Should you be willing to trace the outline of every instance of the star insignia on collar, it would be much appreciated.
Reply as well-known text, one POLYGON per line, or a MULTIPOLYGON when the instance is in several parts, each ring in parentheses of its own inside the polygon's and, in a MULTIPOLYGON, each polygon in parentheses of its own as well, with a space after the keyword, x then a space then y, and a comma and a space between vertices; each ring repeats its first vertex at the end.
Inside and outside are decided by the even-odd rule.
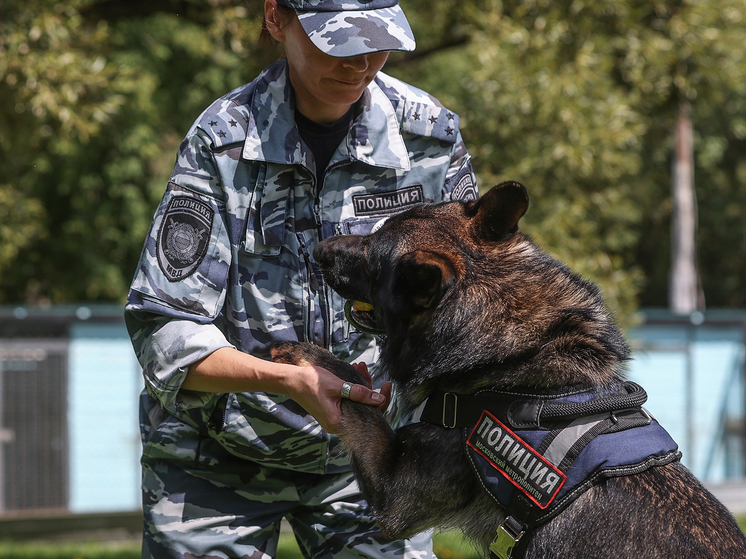
POLYGON ((219 137, 224 138, 225 138, 227 134, 224 131, 220 130, 217 134, 219 137))
POLYGON ((216 126, 218 124, 217 121, 213 120, 214 121, 210 121, 209 124, 211 126, 216 126))
POLYGON ((447 115, 447 117, 449 120, 453 120, 455 115, 451 112, 448 112, 447 115))
POLYGON ((237 126, 237 122, 233 119, 232 118, 229 122, 229 123, 231 127, 235 127, 237 126))
POLYGON ((415 112, 413 115, 413 119, 416 120, 420 120, 421 115, 420 114, 420 113, 415 112))
POLYGON ((435 124, 437 122, 438 118, 434 116, 431 116, 429 119, 429 121, 433 124, 435 124))
POLYGON ((454 131, 454 129, 449 126, 450 127, 447 127, 445 131, 446 131, 447 135, 452 135, 454 131))

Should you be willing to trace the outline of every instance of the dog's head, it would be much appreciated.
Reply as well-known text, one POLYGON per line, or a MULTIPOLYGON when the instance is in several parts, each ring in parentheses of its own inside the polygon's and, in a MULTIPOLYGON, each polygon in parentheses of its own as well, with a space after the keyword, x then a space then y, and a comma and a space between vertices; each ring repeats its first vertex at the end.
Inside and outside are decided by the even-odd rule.
POLYGON ((499 184, 477 201, 421 205, 388 219, 379 230, 367 236, 347 235, 328 239, 318 245, 313 253, 329 285, 343 297, 359 302, 353 312, 356 322, 386 333, 381 362, 394 381, 415 386, 436 378, 439 384, 483 383, 509 385, 550 385, 586 381, 598 375, 604 358, 616 362, 627 357, 626 345, 608 316, 596 288, 570 272, 565 266, 550 258, 518 230, 518 223, 529 207, 527 190, 515 181, 499 184), (589 373, 588 363, 558 361, 558 354, 589 344, 597 351, 591 358, 598 361, 589 373))

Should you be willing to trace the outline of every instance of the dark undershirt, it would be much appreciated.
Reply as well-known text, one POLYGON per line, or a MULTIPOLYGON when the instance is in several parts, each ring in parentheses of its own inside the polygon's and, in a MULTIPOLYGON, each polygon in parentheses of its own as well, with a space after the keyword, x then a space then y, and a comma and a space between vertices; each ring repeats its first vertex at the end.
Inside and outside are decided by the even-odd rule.
POLYGON ((295 120, 301 137, 314 155, 317 183, 319 188, 323 185, 324 173, 334 153, 348 133, 353 114, 353 107, 339 120, 329 125, 319 124, 309 119, 296 110, 295 115, 295 120))

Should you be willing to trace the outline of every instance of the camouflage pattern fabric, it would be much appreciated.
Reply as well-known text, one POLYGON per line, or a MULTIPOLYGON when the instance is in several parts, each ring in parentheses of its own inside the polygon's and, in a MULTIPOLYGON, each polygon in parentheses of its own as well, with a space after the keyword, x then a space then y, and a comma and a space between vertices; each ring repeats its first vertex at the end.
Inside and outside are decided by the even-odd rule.
POLYGON ((142 457, 145 519, 142 557, 157 559, 231 558, 264 559, 275 557, 282 518, 289 522, 304 557, 319 559, 361 559, 375 557, 398 559, 435 559, 429 532, 408 540, 392 542, 382 535, 361 496, 351 473, 317 475, 278 470, 236 458, 218 444, 195 429, 171 417, 150 433, 142 457))
MULTIPOLYGON (((282 60, 266 69, 256 80, 213 103, 197 120, 180 147, 175 169, 152 223, 128 297, 125 318, 143 373, 148 397, 142 413, 143 430, 158 429, 160 442, 148 442, 151 454, 161 445, 165 461, 189 451, 194 441, 183 434, 196 430, 234 457, 269 468, 318 475, 346 472, 350 469, 337 437, 330 435, 296 403, 282 395, 259 393, 227 394, 198 393, 180 389, 190 364, 225 346, 266 358, 272 342, 290 340, 308 341, 326 347, 344 360, 368 363, 377 387, 384 381, 376 376, 377 342, 374 337, 352 330, 344 315, 344 301, 326 287, 311 254, 319 240, 342 233, 367 233, 384 218, 421 202, 476 198, 477 191, 469 154, 465 150, 458 127, 458 117, 427 94, 379 72, 358 103, 350 131, 328 164, 322 190, 317 190, 312 152, 303 143, 294 122, 294 97, 287 75, 287 62, 282 60)), ((146 496, 154 490, 145 476, 146 509, 159 505, 146 496)), ((216 462, 214 472, 222 472, 222 463, 216 462)))
POLYGON ((154 218, 131 289, 125 315, 137 356, 143 367, 146 387, 163 408, 189 424, 211 426, 213 435, 237 455, 274 466, 315 473, 329 472, 343 466, 329 437, 313 418, 284 396, 256 393, 223 395, 185 392, 179 389, 189 365, 219 348, 230 346, 266 359, 271 342, 287 340, 309 341, 330 349, 342 359, 366 362, 372 370, 378 355, 374 337, 351 330, 344 316, 344 301, 325 287, 311 255, 318 240, 340 233, 366 233, 383 218, 420 202, 477 196, 470 161, 458 131, 458 117, 424 93, 380 73, 364 95, 350 133, 331 160, 322 192, 316 192, 312 153, 302 143, 293 122, 292 92, 286 74, 286 65, 283 60, 267 69, 256 81, 218 101, 201 116, 181 146, 174 174, 154 218))
POLYGON ((378 10, 378 9, 391 7, 398 4, 398 0, 278 0, 280 4, 302 11, 336 12, 343 11, 378 10))
POLYGON ((279 0, 280 4, 295 9, 302 26, 315 46, 328 55, 335 57, 351 57, 364 54, 383 51, 413 51, 415 47, 415 38, 404 13, 396 0, 279 0))

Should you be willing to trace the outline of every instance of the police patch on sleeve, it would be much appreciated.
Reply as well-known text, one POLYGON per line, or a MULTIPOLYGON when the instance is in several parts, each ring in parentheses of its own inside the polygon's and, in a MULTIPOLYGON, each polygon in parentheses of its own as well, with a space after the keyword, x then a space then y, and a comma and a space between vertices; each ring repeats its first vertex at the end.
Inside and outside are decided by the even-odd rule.
POLYGON ((467 202, 476 200, 478 197, 478 191, 473 179, 471 165, 467 165, 465 168, 461 169, 457 176, 452 179, 452 183, 455 184, 451 193, 451 200, 467 202))
POLYGON ((209 243, 214 211, 209 205, 196 198, 185 196, 178 196, 171 199, 165 212, 158 236, 157 253, 159 267, 169 281, 173 282, 185 279, 193 273, 206 255, 209 243))

